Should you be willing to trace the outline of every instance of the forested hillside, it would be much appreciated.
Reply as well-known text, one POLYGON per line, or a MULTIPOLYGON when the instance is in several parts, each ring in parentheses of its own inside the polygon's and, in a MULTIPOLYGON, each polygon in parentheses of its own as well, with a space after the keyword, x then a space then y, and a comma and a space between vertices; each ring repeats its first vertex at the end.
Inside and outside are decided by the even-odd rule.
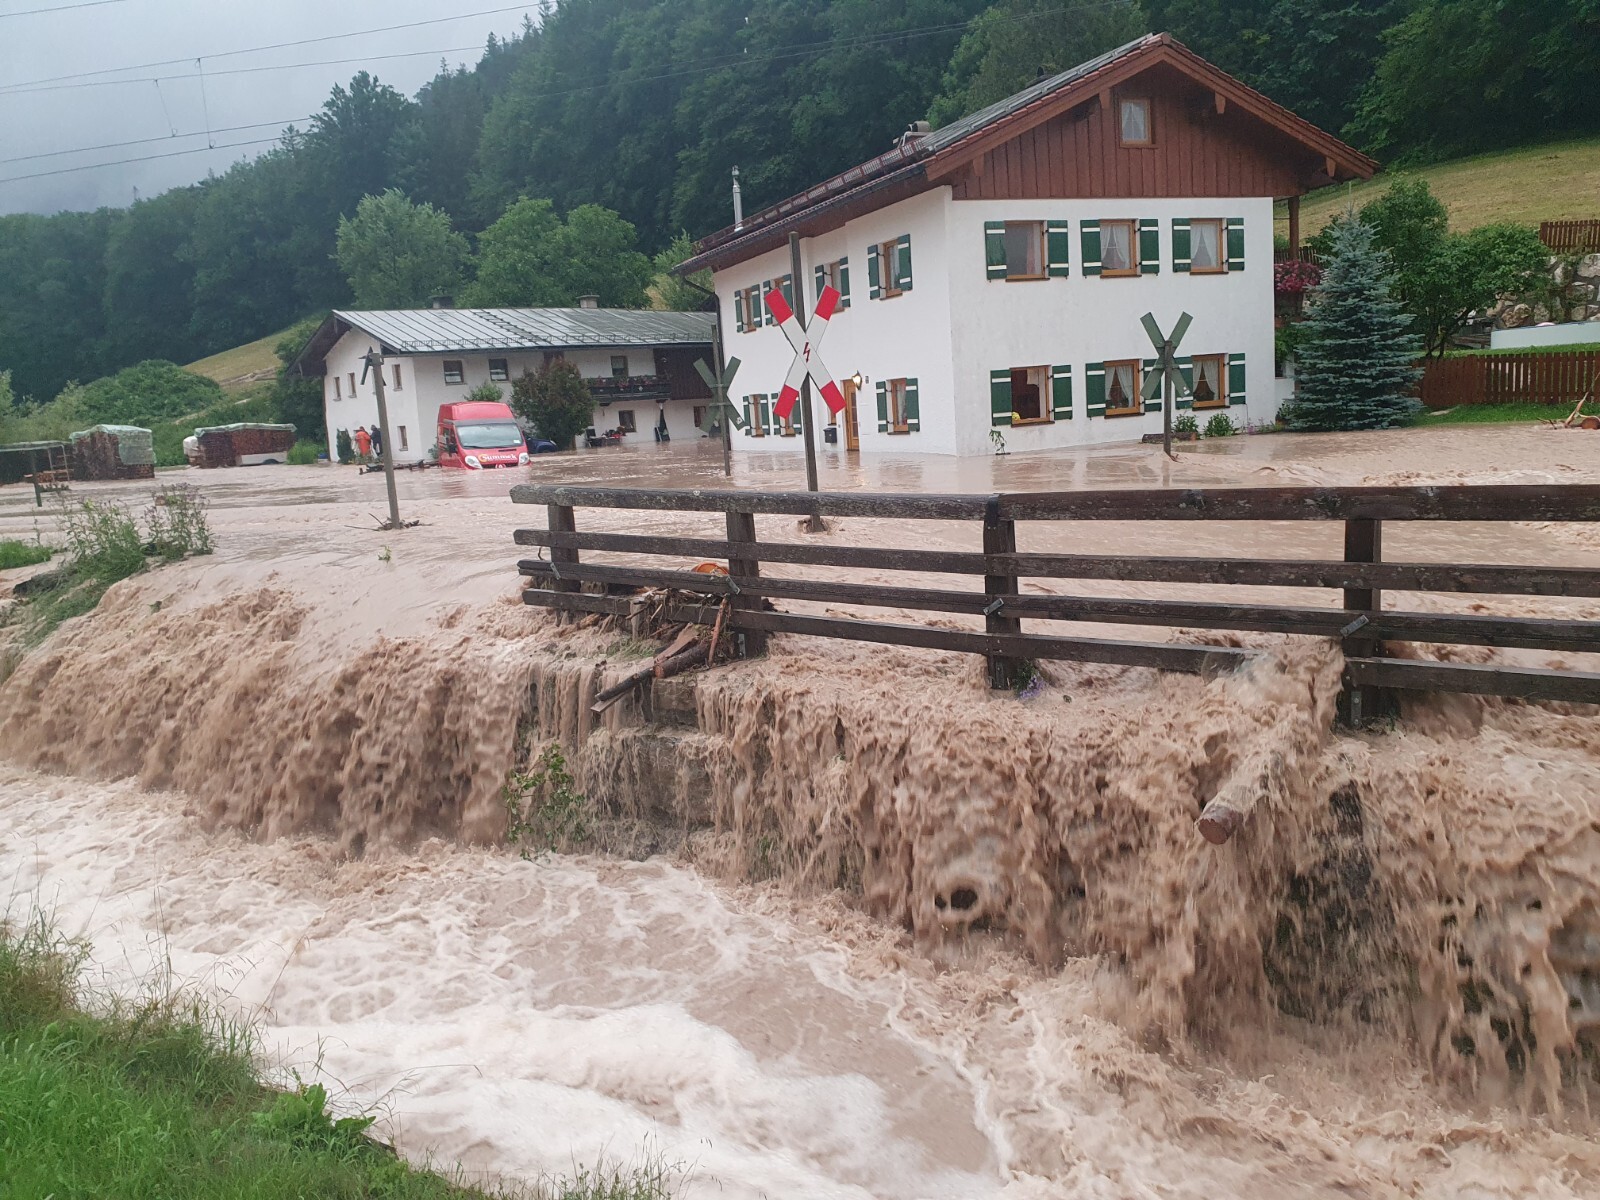
MULTIPOLYGON (((659 253, 683 232, 699 236, 728 223, 730 167, 741 167, 747 205, 755 209, 887 148, 911 120, 944 122, 1150 29, 1163 29, 1300 113, 1388 157, 1453 153, 1600 129, 1600 109, 1587 94, 1600 74, 1600 0, 893 0, 548 0, 516 39, 490 42, 475 67, 440 74, 410 99, 363 72, 334 90, 310 127, 289 131, 275 150, 222 175, 118 210, 0 218, 0 371, 10 370, 15 395, 45 401, 71 379, 86 380, 150 358, 185 362, 285 327, 300 317, 352 300, 350 272, 336 258, 342 224, 357 227, 360 201, 390 191, 438 211, 408 216, 396 199, 367 209, 368 229, 385 217, 435 226, 441 252, 470 275, 477 236, 498 220, 543 229, 549 246, 580 244, 587 231, 627 255, 659 253), (520 197, 551 202, 506 212, 520 197)), ((480 278, 477 295, 503 295, 504 286, 480 278)), ((630 284, 618 292, 642 303, 643 292, 630 284)))

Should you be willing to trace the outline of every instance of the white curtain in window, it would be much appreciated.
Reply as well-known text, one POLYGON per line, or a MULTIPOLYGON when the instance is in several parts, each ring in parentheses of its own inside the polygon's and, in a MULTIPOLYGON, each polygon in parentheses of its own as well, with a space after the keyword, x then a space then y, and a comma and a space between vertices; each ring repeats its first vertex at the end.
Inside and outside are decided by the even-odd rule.
POLYGON ((1128 270, 1132 267, 1131 250, 1131 227, 1127 223, 1117 222, 1107 222, 1102 227, 1102 266, 1104 270, 1128 270))

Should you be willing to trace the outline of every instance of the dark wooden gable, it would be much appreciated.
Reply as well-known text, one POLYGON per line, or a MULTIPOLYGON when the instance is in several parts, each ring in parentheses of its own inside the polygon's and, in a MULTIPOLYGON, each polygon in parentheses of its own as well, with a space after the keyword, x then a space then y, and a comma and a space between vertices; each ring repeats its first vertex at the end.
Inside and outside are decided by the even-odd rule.
POLYGON ((1285 197, 1299 194, 1318 180, 1328 182, 1325 162, 1277 130, 1171 69, 1156 68, 1026 129, 954 169, 947 179, 957 200, 1179 197, 1285 197), (1119 141, 1119 99, 1138 96, 1150 100, 1153 145, 1124 147, 1119 141))

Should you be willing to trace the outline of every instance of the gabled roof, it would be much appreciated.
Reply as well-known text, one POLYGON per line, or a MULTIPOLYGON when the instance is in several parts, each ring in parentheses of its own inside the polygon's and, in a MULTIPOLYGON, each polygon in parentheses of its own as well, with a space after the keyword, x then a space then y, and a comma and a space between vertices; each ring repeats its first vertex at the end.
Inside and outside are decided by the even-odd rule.
POLYGON ((892 203, 947 181, 953 172, 994 147, 1161 63, 1171 66, 1315 155, 1329 167, 1327 181, 1372 177, 1378 163, 1217 68, 1165 33, 1146 35, 1060 73, 926 135, 907 135, 896 148, 747 218, 741 228, 726 228, 698 242, 695 256, 678 267, 680 273, 724 267, 775 248, 792 231, 841 214, 855 215, 892 203))
POLYGON ((706 313, 611 309, 560 308, 428 309, 333 312, 311 339, 291 369, 303 374, 315 374, 325 356, 345 333, 355 329, 372 337, 385 353, 406 355, 504 351, 624 348, 710 345, 716 316, 706 313))

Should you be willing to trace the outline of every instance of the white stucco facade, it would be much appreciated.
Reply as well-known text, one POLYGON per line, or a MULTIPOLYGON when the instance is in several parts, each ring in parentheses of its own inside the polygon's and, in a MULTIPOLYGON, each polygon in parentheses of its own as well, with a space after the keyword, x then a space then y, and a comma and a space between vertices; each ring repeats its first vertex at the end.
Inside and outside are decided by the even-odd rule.
MULTIPOLYGON (((833 317, 820 353, 836 379, 863 378, 856 400, 861 451, 977 455, 994 453, 991 376, 1015 368, 1071 368, 1071 417, 1053 413, 1038 423, 998 428, 1010 453, 1138 440, 1163 428, 1159 405, 1129 416, 1090 415, 1090 369, 1096 365, 1155 356, 1139 319, 1148 311, 1168 331, 1184 310, 1194 317, 1180 354, 1224 356, 1233 366, 1235 389, 1225 410, 1237 427, 1271 422, 1280 401, 1274 376, 1273 201, 1269 198, 955 201, 949 188, 937 188, 851 220, 840 229, 802 241, 802 294, 808 313, 816 301, 815 267, 843 259, 849 260, 850 306, 833 317), (989 278, 985 226, 1004 221, 1065 224, 1070 254, 1066 276, 1012 281, 989 278), (1123 278, 1084 273, 1084 224, 1124 219, 1154 224, 1159 244, 1155 271, 1123 278), (1243 262, 1224 274, 1198 274, 1174 270, 1173 222, 1213 219, 1243 221, 1243 262), (912 287, 896 297, 869 298, 868 247, 910 237, 912 287), (915 380, 920 420, 911 432, 880 431, 877 383, 897 379, 915 380)), ((735 293, 790 273, 790 256, 786 246, 715 273, 727 354, 743 361, 734 385, 735 398, 778 394, 793 354, 781 331, 772 325, 736 332, 735 293)), ((735 448, 802 451, 801 437, 754 437, 747 431, 735 437, 735 448)), ((828 417, 819 397, 812 397, 820 428, 828 417)))
MULTIPOLYGON (((468 400, 473 389, 493 381, 509 404, 512 383, 526 371, 536 373, 544 366, 544 352, 489 351, 387 356, 385 360, 386 396, 395 462, 408 463, 427 460, 436 441, 439 407, 468 400), (463 368, 462 383, 446 382, 444 362, 461 361, 463 368), (490 359, 506 359, 508 379, 491 380, 490 359)), ((323 383, 329 457, 336 460, 336 433, 365 426, 369 431, 378 425, 375 385, 370 376, 363 382, 364 357, 376 340, 358 328, 342 335, 327 354, 323 383)), ((665 412, 669 436, 675 441, 702 437, 695 423, 695 410, 709 400, 656 402, 653 398, 620 396, 597 403, 592 425, 601 433, 621 425, 631 413, 636 431, 627 435, 628 440, 651 440, 660 414, 665 412)), ((636 347, 562 350, 561 354, 587 379, 613 379, 613 355, 627 358, 627 378, 651 377, 657 372, 653 349, 636 347)))

